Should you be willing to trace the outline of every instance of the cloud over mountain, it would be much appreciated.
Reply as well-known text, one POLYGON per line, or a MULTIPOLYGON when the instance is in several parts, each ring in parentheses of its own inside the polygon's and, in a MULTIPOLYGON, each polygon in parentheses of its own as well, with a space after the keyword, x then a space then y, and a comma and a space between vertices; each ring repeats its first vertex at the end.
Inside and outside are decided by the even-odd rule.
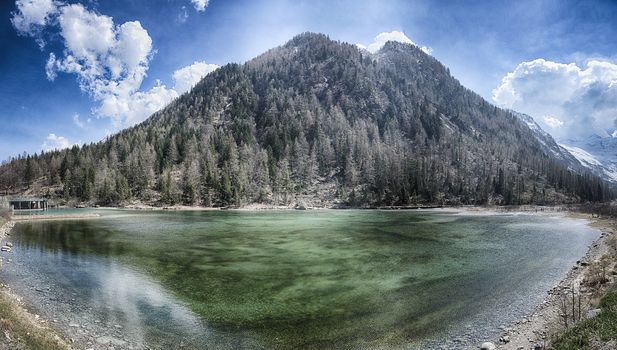
POLYGON ((174 89, 180 94, 184 93, 188 91, 207 74, 219 68, 219 66, 214 64, 209 64, 203 61, 199 61, 193 63, 193 64, 180 69, 174 72, 173 77, 175 85, 174 89))
POLYGON ((555 136, 560 139, 585 137, 595 133, 601 136, 608 136, 614 132, 617 127, 617 64, 602 60, 589 60, 582 68, 574 63, 565 64, 539 59, 521 63, 503 78, 500 85, 493 90, 493 100, 501 106, 514 109, 531 115, 555 136))
POLYGON ((432 54, 432 50, 430 47, 418 45, 409 38, 402 32, 397 30, 389 32, 383 32, 379 34, 374 38, 373 42, 367 45, 357 44, 360 47, 367 50, 372 53, 374 53, 378 51, 384 46, 386 42, 390 41, 394 41, 403 43, 412 44, 419 47, 423 51, 428 54, 432 54))
POLYGON ((62 136, 57 135, 51 132, 47 137, 45 142, 40 147, 45 151, 60 150, 68 148, 73 145, 68 139, 62 136))

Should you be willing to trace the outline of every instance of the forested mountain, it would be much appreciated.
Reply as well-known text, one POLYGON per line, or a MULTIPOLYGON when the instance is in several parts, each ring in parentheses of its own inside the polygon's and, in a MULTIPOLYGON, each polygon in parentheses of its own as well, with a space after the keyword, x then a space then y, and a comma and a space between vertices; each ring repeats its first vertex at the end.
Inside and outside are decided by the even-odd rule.
POLYGON ((509 111, 497 108, 460 84, 442 64, 413 45, 389 42, 375 55, 350 44, 332 41, 326 35, 306 33, 244 64, 229 64, 209 74, 191 90, 142 123, 96 144, 31 156, 21 156, 0 167, 0 190, 10 193, 36 193, 75 201, 102 204, 117 204, 136 201, 162 205, 179 203, 208 206, 244 205, 250 203, 285 205, 302 202, 312 205, 340 205, 479 204, 545 204, 581 201, 602 201, 612 196, 605 182, 592 175, 568 168, 568 164, 547 150, 523 121, 509 111))

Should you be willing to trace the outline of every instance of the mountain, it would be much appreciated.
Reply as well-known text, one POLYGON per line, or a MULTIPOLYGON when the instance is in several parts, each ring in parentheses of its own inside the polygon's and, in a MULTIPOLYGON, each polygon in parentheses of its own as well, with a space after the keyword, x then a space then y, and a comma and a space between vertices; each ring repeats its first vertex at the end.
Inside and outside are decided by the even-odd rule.
POLYGON ((510 112, 517 117, 529 127, 536 139, 541 145, 544 153, 548 154, 554 158, 569 169, 583 173, 587 167, 576 154, 572 153, 570 149, 559 144, 554 140, 552 136, 542 129, 531 116, 515 111, 510 112))
POLYGON ((570 139, 563 142, 561 146, 566 149, 579 160, 581 164, 595 173, 604 179, 617 184, 617 138, 611 137, 602 137, 595 134, 583 139, 570 139))
POLYGON ((558 160, 569 169, 582 173, 586 171, 590 171, 606 181, 613 183, 617 183, 617 138, 611 137, 602 137, 594 134, 587 138, 583 139, 569 139, 558 144, 552 137, 539 126, 531 116, 514 111, 510 111, 528 126, 538 141, 542 144, 544 152, 551 155, 558 160))
POLYGON ((209 74, 191 90, 142 123, 98 143, 70 149, 17 158, 0 167, 0 189, 5 192, 47 195, 60 201, 94 203, 109 205, 136 202, 164 205, 179 203, 209 206, 243 205, 257 203, 281 205, 352 206, 439 204, 544 204, 605 200, 613 197, 606 183, 594 175, 569 166, 568 154, 558 153, 551 138, 539 139, 520 117, 492 105, 454 79, 446 67, 414 45, 388 41, 375 55, 353 45, 331 40, 326 35, 306 33, 243 64, 229 64, 209 74))

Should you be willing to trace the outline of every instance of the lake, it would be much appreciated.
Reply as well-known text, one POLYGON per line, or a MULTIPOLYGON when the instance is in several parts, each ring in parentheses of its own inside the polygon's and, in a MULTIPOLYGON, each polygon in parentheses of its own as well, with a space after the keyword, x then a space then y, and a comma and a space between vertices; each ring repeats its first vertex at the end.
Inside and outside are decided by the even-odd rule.
POLYGON ((157 212, 98 210, 99 219, 17 223, 11 237, 14 247, 0 272, 0 276, 39 314, 43 315, 84 347, 103 348, 103 344, 112 344, 117 348, 263 349, 472 348, 479 342, 499 335, 499 326, 506 326, 539 305, 549 288, 557 284, 600 234, 583 220, 549 215, 472 213, 432 210, 362 210, 157 212))

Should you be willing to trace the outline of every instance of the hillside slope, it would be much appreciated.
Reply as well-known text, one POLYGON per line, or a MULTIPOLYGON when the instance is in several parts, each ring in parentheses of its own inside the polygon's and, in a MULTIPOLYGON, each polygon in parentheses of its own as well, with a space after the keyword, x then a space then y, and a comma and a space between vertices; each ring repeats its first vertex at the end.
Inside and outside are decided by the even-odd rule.
POLYGON ((93 203, 114 204, 134 200, 155 204, 179 203, 209 206, 241 205, 256 203, 286 205, 296 202, 305 202, 310 205, 340 205, 479 204, 541 204, 604 200, 612 196, 606 184, 597 177, 568 168, 568 164, 549 152, 518 117, 494 106, 461 85, 442 64, 413 45, 389 42, 374 55, 349 44, 332 41, 326 35, 306 33, 242 65, 229 64, 209 74, 190 91, 144 122, 97 144, 16 159, 0 168, 0 190, 12 193, 49 191, 48 196, 93 203))

